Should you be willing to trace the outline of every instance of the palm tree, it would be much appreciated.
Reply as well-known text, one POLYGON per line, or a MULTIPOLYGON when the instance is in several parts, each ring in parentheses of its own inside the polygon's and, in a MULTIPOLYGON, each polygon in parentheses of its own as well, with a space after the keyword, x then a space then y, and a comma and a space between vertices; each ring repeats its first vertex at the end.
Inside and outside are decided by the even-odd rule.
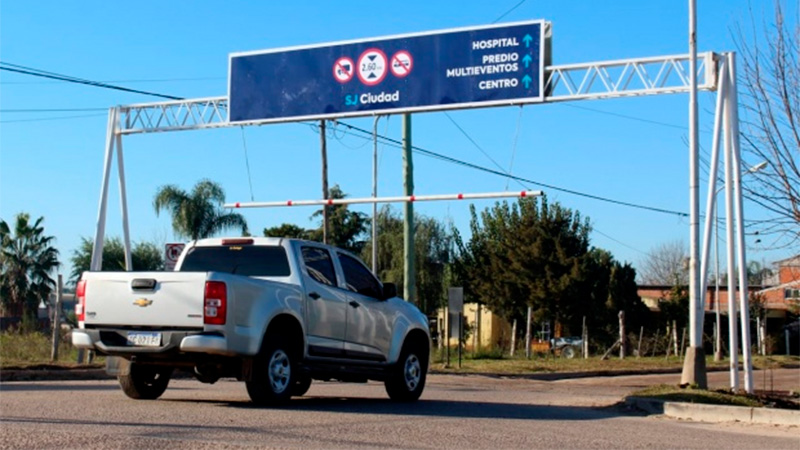
POLYGON ((243 216, 237 213, 228 213, 222 209, 225 199, 224 192, 220 185, 205 178, 196 184, 190 194, 174 185, 166 185, 159 188, 154 199, 154 207, 157 214, 163 209, 170 211, 172 218, 173 231, 179 236, 195 240, 212 236, 225 229, 234 228, 241 228, 242 235, 248 232, 246 221, 243 216))
POLYGON ((44 236, 43 216, 31 223, 29 214, 21 213, 16 216, 13 232, 6 221, 0 219, 0 302, 5 310, 13 309, 22 312, 23 322, 32 325, 35 320, 39 303, 42 299, 46 299, 55 287, 55 280, 49 275, 59 266, 58 257, 59 251, 53 247, 54 236, 44 236))

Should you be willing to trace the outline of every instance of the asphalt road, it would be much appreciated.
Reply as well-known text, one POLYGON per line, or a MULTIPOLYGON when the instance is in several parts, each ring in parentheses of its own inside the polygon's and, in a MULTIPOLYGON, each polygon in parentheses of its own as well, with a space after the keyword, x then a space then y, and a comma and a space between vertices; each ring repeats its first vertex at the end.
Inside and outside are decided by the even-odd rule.
MULTIPOLYGON (((615 404, 635 388, 663 381, 675 382, 675 375, 635 376, 542 381, 471 376, 431 375, 421 401, 411 404, 389 403, 381 383, 357 384, 315 383, 305 397, 293 401, 289 407, 278 409, 252 407, 243 384, 227 379, 210 386, 188 379, 174 380, 162 398, 155 401, 133 401, 124 396, 114 381, 7 382, 0 384, 0 448, 193 448, 229 448, 254 447, 311 448, 566 448, 800 448, 800 432, 797 428, 734 423, 706 424, 638 414, 615 404)), ((794 370, 782 375, 792 380, 800 371, 794 370)))

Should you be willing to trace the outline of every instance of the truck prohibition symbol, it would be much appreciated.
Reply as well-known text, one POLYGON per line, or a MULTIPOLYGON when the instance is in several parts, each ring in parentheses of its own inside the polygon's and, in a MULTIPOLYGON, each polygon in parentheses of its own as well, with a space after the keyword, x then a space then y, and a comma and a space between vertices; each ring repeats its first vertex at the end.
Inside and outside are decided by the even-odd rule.
POLYGON ((390 399, 397 401, 416 401, 424 389, 430 353, 430 335, 426 318, 415 306, 397 297, 395 284, 381 283, 357 257, 343 250, 304 240, 271 238, 226 238, 200 240, 187 244, 173 272, 85 272, 77 286, 76 316, 80 326, 72 334, 73 345, 115 358, 108 358, 108 372, 117 375, 123 392, 133 399, 155 399, 164 394, 174 369, 190 370, 200 382, 213 383, 222 377, 233 377, 244 382, 254 404, 275 405, 306 393, 313 380, 338 380, 348 382, 383 381, 390 399))

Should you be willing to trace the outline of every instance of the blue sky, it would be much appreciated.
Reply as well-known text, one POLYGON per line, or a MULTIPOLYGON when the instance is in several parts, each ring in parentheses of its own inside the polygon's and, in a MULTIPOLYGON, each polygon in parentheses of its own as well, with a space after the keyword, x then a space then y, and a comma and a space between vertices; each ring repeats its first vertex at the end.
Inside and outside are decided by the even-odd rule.
MULTIPOLYGON (((187 98, 226 95, 229 53, 488 24, 518 4, 519 0, 478 1, 330 2, 301 0, 289 2, 111 2, 5 1, 0 4, 0 61, 187 98)), ((688 213, 688 94, 597 101, 468 110, 448 113, 488 155, 476 148, 442 112, 413 115, 413 144, 492 169, 495 163, 526 179, 632 203, 688 213)), ((82 237, 93 236, 96 224, 107 117, 102 109, 115 105, 157 101, 151 97, 0 72, 0 218, 10 221, 19 211, 45 217, 46 232, 55 236, 68 275, 69 258, 82 237), (21 109, 76 109, 81 111, 12 112, 21 109)), ((304 123, 252 127, 128 136, 123 139, 132 240, 175 242, 168 215, 155 215, 151 201, 159 185, 174 184, 188 190, 203 177, 223 185, 229 201, 250 201, 247 167, 249 163, 255 201, 320 198, 319 134, 304 123)), ((545 19, 553 24, 553 64, 561 64, 687 53, 688 0, 546 2, 526 0, 500 22, 545 19)), ((618 260, 639 264, 651 248, 668 241, 689 240, 688 220, 677 216, 635 209, 544 189, 550 198, 590 218, 595 228, 591 244, 611 251, 618 260)), ((417 195, 523 189, 517 182, 416 154, 414 160, 417 195)), ((735 51, 731 30, 741 21, 748 27, 752 8, 759 28, 763 17, 771 18, 770 1, 698 1, 698 50, 735 51)), ((370 197, 372 143, 338 129, 328 139, 329 179, 352 197, 370 197)), ((311 208, 242 209, 253 233, 286 221, 310 228, 311 208)), ((402 195, 402 163, 399 149, 380 146, 379 195, 402 195)), ((466 233, 470 214, 464 202, 417 203, 417 212, 454 223, 466 233)), ((122 235, 116 176, 110 194, 107 236, 122 235)), ((770 261, 790 256, 789 250, 769 250, 748 236, 749 258, 770 261)), ((714 93, 700 93, 701 130, 711 129, 714 93)), ((400 138, 401 117, 382 118, 378 131, 393 138, 400 138)), ((373 119, 349 119, 349 123, 371 129, 373 119)), ((705 167, 701 172, 701 205, 705 204, 705 167)), ((755 218, 762 213, 746 202, 746 214, 755 218)), ((711 133, 703 132, 700 145, 710 148, 711 133)), ((475 203, 480 210, 492 204, 489 200, 475 203)), ((368 213, 369 205, 355 208, 368 213)))

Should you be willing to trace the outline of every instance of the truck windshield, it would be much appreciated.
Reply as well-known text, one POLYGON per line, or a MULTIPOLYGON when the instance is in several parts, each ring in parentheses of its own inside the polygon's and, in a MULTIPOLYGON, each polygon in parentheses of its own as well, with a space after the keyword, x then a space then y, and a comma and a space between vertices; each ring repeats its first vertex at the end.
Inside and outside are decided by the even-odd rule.
POLYGON ((197 247, 189 249, 180 268, 182 272, 199 272, 215 271, 249 276, 270 277, 282 277, 289 276, 291 272, 285 249, 279 246, 221 246, 217 247, 197 247))

